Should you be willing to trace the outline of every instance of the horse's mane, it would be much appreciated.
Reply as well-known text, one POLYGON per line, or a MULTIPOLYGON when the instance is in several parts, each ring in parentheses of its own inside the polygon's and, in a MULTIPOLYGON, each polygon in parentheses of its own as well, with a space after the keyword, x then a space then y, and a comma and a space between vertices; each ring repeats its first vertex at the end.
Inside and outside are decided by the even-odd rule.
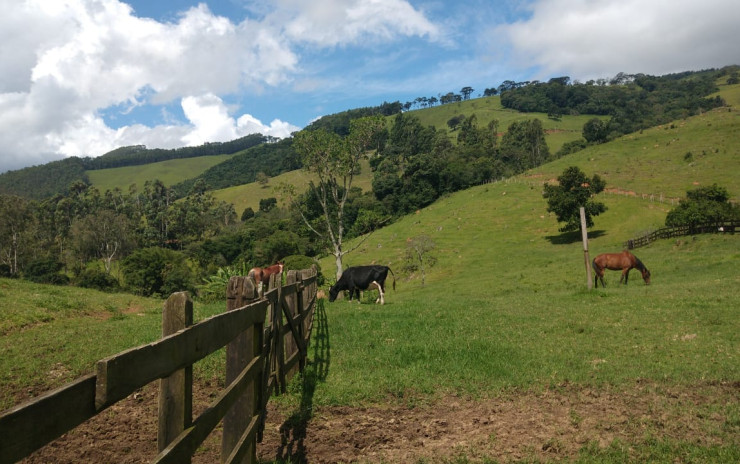
POLYGON ((647 269, 644 264, 643 264, 639 258, 635 257, 636 262, 635 267, 642 272, 643 271, 647 271, 647 269))

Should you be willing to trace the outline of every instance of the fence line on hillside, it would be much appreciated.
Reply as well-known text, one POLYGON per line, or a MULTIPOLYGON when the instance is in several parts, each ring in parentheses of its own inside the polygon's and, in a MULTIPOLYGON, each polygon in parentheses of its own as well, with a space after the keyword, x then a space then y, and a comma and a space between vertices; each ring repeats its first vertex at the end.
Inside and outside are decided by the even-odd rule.
POLYGON ((0 413, 0 464, 12 463, 23 458, 155 380, 160 379, 158 453, 153 463, 189 463, 193 454, 223 418, 221 462, 256 463, 256 443, 261 440, 266 414, 267 401, 271 394, 286 391, 287 383, 295 373, 304 369, 317 301, 317 268, 310 269, 286 272, 286 284, 282 285, 280 275, 272 276, 268 292, 259 300, 253 279, 246 277, 232 277, 228 284, 227 311, 192 326, 192 302, 186 292, 175 293, 166 301, 163 311, 163 338, 150 344, 127 350, 96 362, 96 372, 0 413), (192 364, 226 345, 226 388, 198 418, 192 419, 192 364))
POLYGON ((734 234, 740 227, 740 221, 724 221, 710 224, 692 225, 685 225, 670 227, 664 227, 629 240, 623 243, 626 249, 632 249, 645 246, 659 239, 671 238, 673 237, 691 235, 702 233, 729 233, 734 234))

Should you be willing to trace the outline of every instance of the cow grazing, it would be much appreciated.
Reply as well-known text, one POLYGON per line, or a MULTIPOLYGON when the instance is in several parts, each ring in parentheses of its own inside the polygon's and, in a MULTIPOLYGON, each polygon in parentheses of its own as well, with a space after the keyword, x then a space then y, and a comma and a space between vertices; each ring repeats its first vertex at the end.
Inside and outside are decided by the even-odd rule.
POLYGON ((358 300, 360 300, 360 291, 372 288, 377 288, 379 292, 379 297, 376 301, 376 303, 384 304, 385 283, 389 270, 393 276, 393 288, 395 291, 395 276, 390 268, 386 266, 376 265, 371 265, 367 266, 357 266, 346 269, 334 286, 332 286, 329 292, 329 301, 333 303, 340 291, 349 290, 349 301, 355 292, 358 300))

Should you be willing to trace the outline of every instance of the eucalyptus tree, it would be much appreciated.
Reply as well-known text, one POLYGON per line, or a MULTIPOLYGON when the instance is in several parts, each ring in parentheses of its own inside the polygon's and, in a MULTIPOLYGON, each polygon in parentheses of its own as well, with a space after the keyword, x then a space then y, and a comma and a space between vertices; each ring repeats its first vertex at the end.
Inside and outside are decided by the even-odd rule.
POLYGON ((362 159, 366 158, 369 149, 374 146, 378 136, 385 128, 385 119, 381 116, 369 116, 350 121, 350 134, 344 138, 322 129, 311 131, 302 131, 295 135, 294 146, 303 163, 304 169, 315 176, 317 180, 309 182, 309 194, 320 204, 321 218, 312 221, 306 214, 302 206, 297 203, 294 186, 284 185, 283 190, 289 197, 292 205, 297 209, 309 230, 325 241, 335 259, 338 277, 342 274, 343 268, 342 257, 353 250, 344 250, 344 244, 346 224, 345 209, 355 175, 360 173, 362 159))
POLYGON ((32 211, 28 201, 20 197, 13 195, 0 195, 0 262, 8 266, 8 270, 11 275, 16 275, 19 270, 19 256, 22 255, 24 248, 31 246, 23 239, 29 237, 29 230, 32 225, 33 219, 32 211))

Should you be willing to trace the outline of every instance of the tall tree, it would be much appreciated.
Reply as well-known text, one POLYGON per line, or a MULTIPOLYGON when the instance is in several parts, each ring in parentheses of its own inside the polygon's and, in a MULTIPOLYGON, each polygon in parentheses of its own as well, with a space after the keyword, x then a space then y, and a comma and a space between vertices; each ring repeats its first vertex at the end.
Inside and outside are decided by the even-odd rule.
POLYGON ((30 206, 26 200, 20 197, 12 195, 0 195, 0 259, 9 266, 9 270, 12 276, 17 274, 19 269, 19 255, 21 254, 24 244, 23 237, 27 235, 27 229, 31 226, 33 218, 30 206))
POLYGON ((130 224, 126 216, 110 210, 100 210, 97 214, 85 216, 74 223, 71 229, 71 246, 75 254, 83 264, 91 259, 97 258, 103 260, 104 266, 107 273, 111 273, 112 261, 116 258, 121 258, 130 252, 134 245, 130 224))
POLYGON ((547 212, 555 212, 558 221, 566 224, 558 230, 562 232, 578 231, 580 227, 580 207, 584 207, 587 227, 593 227, 593 218, 606 210, 606 206, 602 203, 594 201, 593 196, 601 192, 605 187, 605 182, 595 173, 591 179, 577 167, 573 166, 568 168, 559 176, 557 185, 545 184, 543 196, 548 202, 547 212))
MULTIPOLYGON (((310 222, 299 207, 303 220, 312 232, 328 242, 330 253, 334 256, 337 269, 337 278, 343 273, 342 257, 353 250, 343 250, 345 230, 345 208, 354 177, 360 172, 360 162, 366 155, 369 148, 374 145, 377 136, 385 127, 385 120, 380 116, 370 116, 350 121, 350 133, 344 140, 335 134, 322 130, 298 132, 295 137, 294 145, 302 160, 304 169, 316 175, 319 181, 310 183, 309 188, 311 195, 319 202, 322 213, 321 225, 310 222)), ((295 198, 295 190, 287 185, 286 192, 291 198, 295 198)))

